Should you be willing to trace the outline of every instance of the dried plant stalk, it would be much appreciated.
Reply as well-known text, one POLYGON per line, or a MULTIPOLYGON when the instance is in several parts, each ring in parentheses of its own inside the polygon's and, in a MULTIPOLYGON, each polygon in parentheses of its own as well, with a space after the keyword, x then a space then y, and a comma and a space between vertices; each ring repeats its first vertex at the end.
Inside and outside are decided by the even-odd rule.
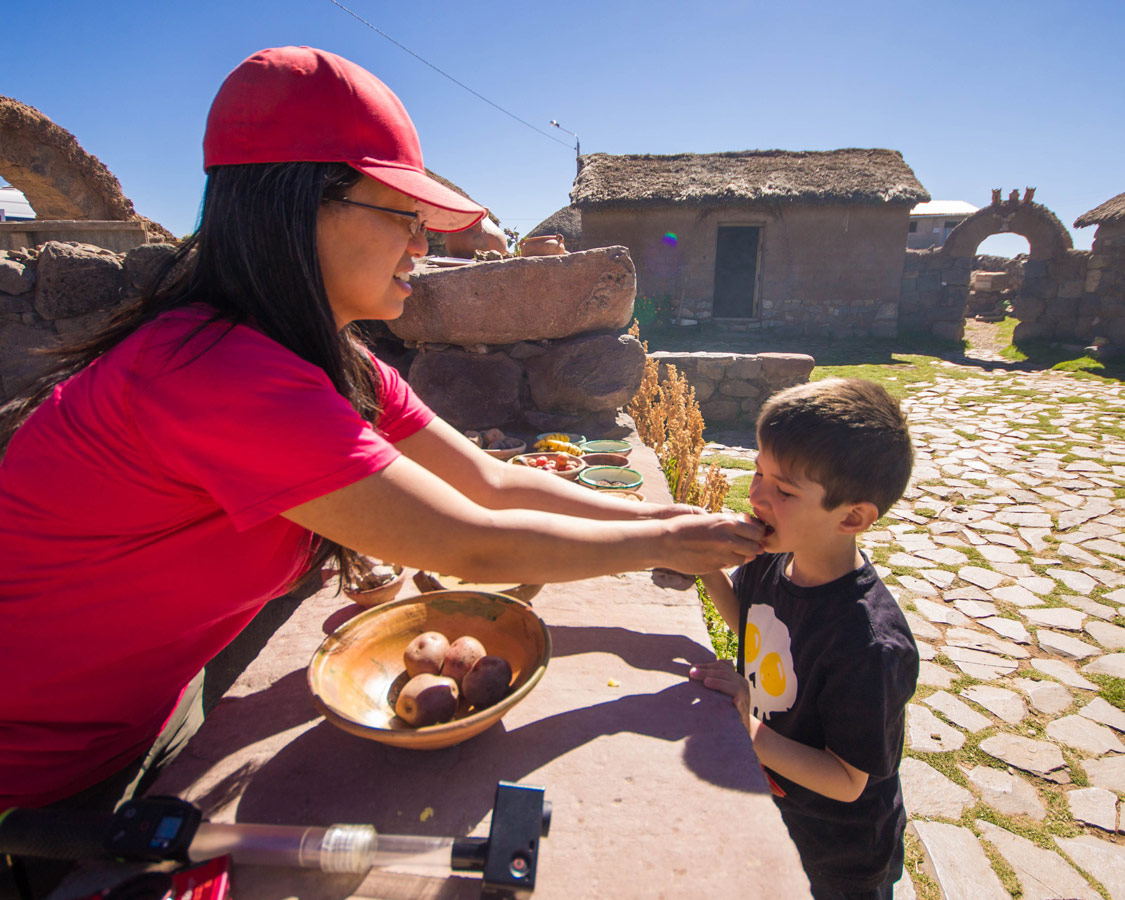
POLYGON ((719 466, 713 463, 707 467, 702 482, 696 485, 696 495, 690 502, 711 512, 718 512, 722 510, 725 499, 730 489, 730 484, 723 475, 719 466))

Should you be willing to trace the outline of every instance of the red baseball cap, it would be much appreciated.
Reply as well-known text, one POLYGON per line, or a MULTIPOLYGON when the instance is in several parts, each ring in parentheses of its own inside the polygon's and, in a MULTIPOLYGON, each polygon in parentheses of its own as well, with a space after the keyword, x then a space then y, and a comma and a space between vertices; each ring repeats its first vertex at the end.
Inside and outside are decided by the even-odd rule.
POLYGON ((205 170, 213 166, 273 162, 343 162, 370 177, 419 201, 427 229, 443 233, 469 228, 483 217, 487 210, 428 176, 424 167, 418 135, 402 103, 386 85, 365 69, 335 54, 314 48, 290 46, 263 50, 247 58, 228 75, 218 92, 209 111, 203 145, 205 170))

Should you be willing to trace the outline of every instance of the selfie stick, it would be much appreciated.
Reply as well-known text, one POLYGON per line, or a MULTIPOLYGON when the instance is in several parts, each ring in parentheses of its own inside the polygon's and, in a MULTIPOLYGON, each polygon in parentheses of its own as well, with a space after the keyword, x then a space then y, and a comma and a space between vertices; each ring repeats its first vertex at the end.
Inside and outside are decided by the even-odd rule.
POLYGON ((371 869, 406 864, 458 871, 482 872, 482 898, 525 898, 535 887, 539 839, 548 835, 552 810, 542 788, 499 781, 488 838, 459 838, 380 834, 372 825, 334 825, 327 827, 206 823, 195 806, 176 797, 151 797, 127 802, 112 815, 54 810, 12 809, 0 815, 0 855, 75 860, 106 858, 147 861, 174 860, 198 862, 228 854, 238 864, 314 868, 329 872, 363 873, 371 869))

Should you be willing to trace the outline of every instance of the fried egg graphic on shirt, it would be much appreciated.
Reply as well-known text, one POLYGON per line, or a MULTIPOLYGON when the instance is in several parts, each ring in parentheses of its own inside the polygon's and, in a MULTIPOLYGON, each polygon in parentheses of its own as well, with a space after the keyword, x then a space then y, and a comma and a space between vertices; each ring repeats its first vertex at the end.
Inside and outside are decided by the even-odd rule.
POLYGON ((750 689, 751 710, 754 716, 766 722, 773 713, 785 712, 791 708, 797 696, 797 681, 793 665, 788 627, 777 618, 772 608, 767 605, 753 605, 748 611, 743 640, 745 673, 750 689))

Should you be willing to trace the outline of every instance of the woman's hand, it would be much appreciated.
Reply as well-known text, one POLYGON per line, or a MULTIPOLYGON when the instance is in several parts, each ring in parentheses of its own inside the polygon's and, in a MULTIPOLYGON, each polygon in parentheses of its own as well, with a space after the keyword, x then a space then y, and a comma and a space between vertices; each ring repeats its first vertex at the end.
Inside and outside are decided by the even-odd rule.
POLYGON ((749 687, 747 680, 737 672, 730 660, 718 660, 711 662, 693 665, 689 671, 689 677, 694 680, 701 681, 705 687, 730 696, 752 740, 756 738, 759 720, 751 715, 749 687))
POLYGON ((667 530, 662 545, 665 556, 659 565, 684 574, 701 574, 740 565, 762 552, 761 541, 764 535, 764 528, 758 520, 735 514, 705 514, 679 515, 665 520, 667 530))

